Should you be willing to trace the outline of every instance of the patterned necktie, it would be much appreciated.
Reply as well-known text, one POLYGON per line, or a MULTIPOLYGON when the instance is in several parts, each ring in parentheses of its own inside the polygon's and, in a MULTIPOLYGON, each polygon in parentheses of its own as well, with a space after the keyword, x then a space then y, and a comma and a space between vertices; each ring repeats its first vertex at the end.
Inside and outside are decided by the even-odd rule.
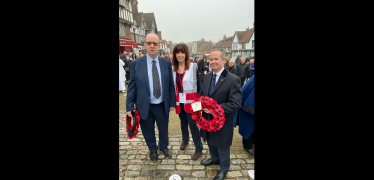
POLYGON ((161 96, 161 92, 159 76, 157 67, 156 66, 156 61, 154 60, 151 62, 153 63, 152 67, 152 71, 153 87, 153 94, 157 99, 161 96))
POLYGON ((213 80, 212 78, 210 89, 210 93, 208 94, 212 94, 213 91, 215 86, 216 78, 216 74, 213 74, 213 80))

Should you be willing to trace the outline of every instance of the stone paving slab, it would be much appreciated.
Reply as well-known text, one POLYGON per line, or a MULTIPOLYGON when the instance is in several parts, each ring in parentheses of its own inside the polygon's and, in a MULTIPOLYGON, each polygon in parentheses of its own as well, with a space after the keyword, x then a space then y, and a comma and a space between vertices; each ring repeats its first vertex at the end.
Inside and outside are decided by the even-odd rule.
MULTIPOLYGON (((197 160, 191 160, 191 156, 193 155, 195 149, 190 133, 190 140, 185 150, 180 150, 180 145, 182 142, 181 135, 169 135, 169 144, 168 148, 172 151, 172 158, 165 157, 162 151, 157 150, 158 158, 157 162, 152 162, 150 159, 148 147, 142 134, 140 128, 137 137, 130 140, 127 138, 126 125, 124 119, 124 114, 120 110, 119 147, 119 180, 168 180, 171 175, 176 174, 180 175, 183 180, 212 180, 218 172, 220 168, 219 165, 204 166, 200 164, 200 161, 210 157, 208 145, 203 142, 203 155, 197 160)), ((248 170, 254 170, 254 157, 246 153, 241 143, 234 142, 230 148, 230 169, 225 179, 226 180, 249 180, 251 179, 248 174, 248 170)), ((156 127, 155 132, 158 134, 157 126, 156 127)), ((158 135, 156 136, 156 140, 158 143, 158 135)))

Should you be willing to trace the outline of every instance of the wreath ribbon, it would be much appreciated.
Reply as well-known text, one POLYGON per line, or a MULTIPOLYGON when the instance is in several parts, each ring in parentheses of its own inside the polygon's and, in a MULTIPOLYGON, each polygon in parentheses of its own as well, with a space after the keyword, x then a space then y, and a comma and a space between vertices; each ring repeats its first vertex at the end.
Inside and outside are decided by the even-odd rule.
POLYGON ((131 125, 131 119, 127 114, 126 117, 126 126, 127 136, 130 140, 134 138, 135 138, 139 131, 138 132, 139 126, 140 116, 137 110, 133 111, 131 111, 133 122, 131 125))
POLYGON ((209 96, 202 96, 200 97, 195 99, 192 103, 199 102, 201 102, 202 108, 206 108, 209 109, 212 113, 213 119, 211 120, 206 120, 202 115, 200 110, 192 113, 192 117, 200 128, 209 132, 215 132, 219 130, 223 127, 225 120, 225 116, 224 111, 220 105, 214 100, 213 99, 208 97, 209 96))

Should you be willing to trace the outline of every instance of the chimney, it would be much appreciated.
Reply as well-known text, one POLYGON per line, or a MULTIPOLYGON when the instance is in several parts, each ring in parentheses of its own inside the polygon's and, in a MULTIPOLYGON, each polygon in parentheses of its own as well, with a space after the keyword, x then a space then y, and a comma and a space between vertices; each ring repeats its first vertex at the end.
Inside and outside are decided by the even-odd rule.
POLYGON ((138 4, 137 6, 138 2, 137 1, 133 1, 132 8, 132 12, 134 13, 138 13, 138 4))
POLYGON ((160 42, 162 40, 161 33, 161 31, 158 31, 158 35, 160 39, 160 42))

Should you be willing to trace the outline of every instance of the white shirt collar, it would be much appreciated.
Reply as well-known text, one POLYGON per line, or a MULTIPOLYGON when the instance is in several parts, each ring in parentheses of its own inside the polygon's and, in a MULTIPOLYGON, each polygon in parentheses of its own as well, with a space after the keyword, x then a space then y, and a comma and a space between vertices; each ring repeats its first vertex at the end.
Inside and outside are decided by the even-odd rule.
POLYGON ((224 69, 224 67, 218 72, 216 73, 215 74, 213 70, 213 75, 216 74, 217 74, 216 77, 217 78, 219 78, 224 69))

